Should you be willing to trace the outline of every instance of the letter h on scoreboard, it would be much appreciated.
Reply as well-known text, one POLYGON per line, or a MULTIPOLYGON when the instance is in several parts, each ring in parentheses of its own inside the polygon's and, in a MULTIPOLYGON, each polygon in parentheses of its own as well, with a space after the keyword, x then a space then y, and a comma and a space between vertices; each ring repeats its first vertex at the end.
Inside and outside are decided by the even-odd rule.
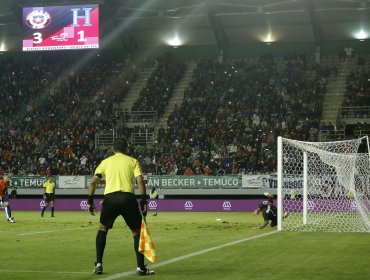
POLYGON ((76 27, 80 26, 78 23, 78 19, 80 18, 85 19, 85 22, 83 26, 92 26, 91 22, 90 21, 90 13, 92 9, 93 8, 83 8, 84 12, 85 10, 85 15, 79 16, 78 13, 81 10, 78 8, 74 8, 70 10, 73 12, 73 22, 72 27, 76 27))

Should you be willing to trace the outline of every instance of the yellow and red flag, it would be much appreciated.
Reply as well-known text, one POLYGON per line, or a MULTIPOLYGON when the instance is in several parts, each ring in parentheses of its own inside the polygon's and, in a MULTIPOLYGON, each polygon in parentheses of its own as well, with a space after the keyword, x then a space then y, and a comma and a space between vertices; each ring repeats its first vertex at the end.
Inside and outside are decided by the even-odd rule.
POLYGON ((150 236, 149 230, 146 224, 144 217, 142 219, 140 235, 139 250, 147 259, 153 263, 156 261, 156 253, 155 249, 154 244, 150 236))

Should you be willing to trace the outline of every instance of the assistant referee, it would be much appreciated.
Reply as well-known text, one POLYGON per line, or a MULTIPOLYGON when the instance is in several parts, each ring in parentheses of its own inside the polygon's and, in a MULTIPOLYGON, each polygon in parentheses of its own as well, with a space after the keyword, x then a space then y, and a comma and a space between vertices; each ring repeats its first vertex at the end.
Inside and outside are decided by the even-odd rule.
POLYGON ((49 175, 47 179, 44 183, 43 185, 44 189, 43 195, 44 201, 44 206, 41 212, 41 217, 44 217, 44 213, 46 208, 47 208, 50 202, 51 206, 51 217, 56 217, 54 216, 55 204, 55 190, 56 186, 54 181, 53 180, 52 176, 49 175))
POLYGON ((108 230, 112 228, 116 218, 121 215, 132 232, 134 241, 134 247, 137 263, 137 275, 149 275, 154 274, 154 271, 148 269, 144 263, 144 255, 138 251, 142 216, 137 202, 135 197, 133 181, 135 177, 141 196, 140 204, 143 215, 145 216, 147 212, 147 208, 146 189, 139 163, 136 159, 127 155, 128 147, 128 142, 124 139, 116 139, 113 144, 113 149, 114 155, 102 161, 96 169, 88 189, 88 197, 89 213, 94 214, 95 207, 93 201, 93 197, 96 187, 104 175, 106 182, 99 226, 96 238, 96 260, 93 274, 102 274, 103 270, 103 258, 108 230))

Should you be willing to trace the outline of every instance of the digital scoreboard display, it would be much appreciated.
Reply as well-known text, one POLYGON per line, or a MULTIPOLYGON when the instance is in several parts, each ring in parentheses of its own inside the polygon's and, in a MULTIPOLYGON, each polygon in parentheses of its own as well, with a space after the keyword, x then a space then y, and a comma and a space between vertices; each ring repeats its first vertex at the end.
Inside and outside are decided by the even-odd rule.
POLYGON ((84 49, 99 48, 99 6, 96 4, 89 4, 87 5, 59 6, 33 7, 27 7, 23 8, 23 27, 24 31, 23 42, 23 51, 42 51, 74 49, 84 49))

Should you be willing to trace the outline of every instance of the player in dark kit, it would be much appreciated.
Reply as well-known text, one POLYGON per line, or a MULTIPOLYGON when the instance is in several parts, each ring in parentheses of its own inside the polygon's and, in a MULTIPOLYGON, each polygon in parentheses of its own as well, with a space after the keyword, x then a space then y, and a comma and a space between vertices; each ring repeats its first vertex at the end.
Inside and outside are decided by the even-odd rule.
MULTIPOLYGON (((264 193, 264 195, 269 199, 266 201, 264 201, 259 204, 257 209, 252 212, 256 215, 258 215, 261 211, 263 214, 264 224, 254 229, 262 229, 268 225, 270 223, 271 227, 276 227, 278 222, 277 217, 277 208, 273 203, 273 195, 268 193, 264 193)), ((286 218, 288 214, 289 213, 285 212, 283 218, 286 218)))

